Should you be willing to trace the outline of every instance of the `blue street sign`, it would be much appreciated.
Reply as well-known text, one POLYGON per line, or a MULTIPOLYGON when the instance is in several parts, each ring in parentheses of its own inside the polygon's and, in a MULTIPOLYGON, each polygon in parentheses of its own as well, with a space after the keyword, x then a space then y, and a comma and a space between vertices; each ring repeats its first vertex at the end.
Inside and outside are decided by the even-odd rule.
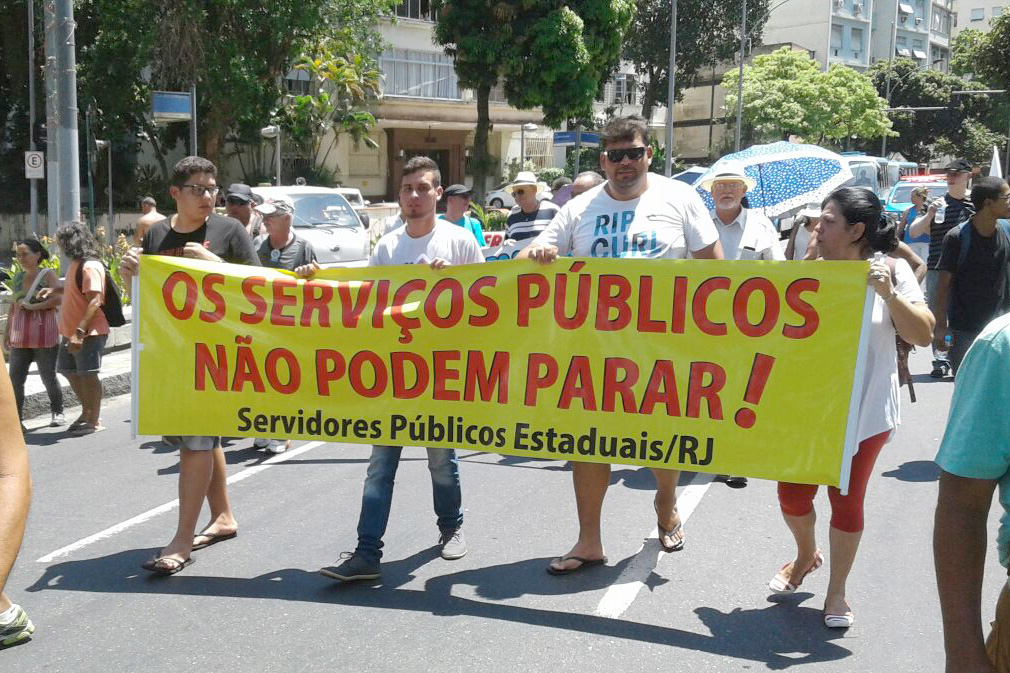
MULTIPOLYGON (((560 131, 553 134, 553 146, 574 146, 576 143, 576 131, 560 131)), ((598 133, 588 132, 583 131, 581 134, 581 144, 585 146, 596 146, 600 144, 600 137, 598 133)))
POLYGON ((192 117, 191 96, 190 92, 179 92, 153 91, 152 96, 152 115, 155 121, 190 121, 192 117))

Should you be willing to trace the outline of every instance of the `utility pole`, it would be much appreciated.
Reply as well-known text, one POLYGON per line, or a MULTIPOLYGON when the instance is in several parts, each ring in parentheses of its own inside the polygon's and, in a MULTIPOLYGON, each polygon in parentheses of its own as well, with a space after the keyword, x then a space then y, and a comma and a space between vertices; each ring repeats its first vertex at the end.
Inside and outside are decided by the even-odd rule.
POLYGON ((53 234, 60 221, 58 154, 59 145, 57 115, 57 68, 55 7, 52 0, 43 0, 44 22, 45 89, 46 97, 46 152, 47 220, 46 233, 53 234))
POLYGON ((741 28, 741 42, 739 60, 738 83, 735 138, 735 152, 739 152, 741 148, 742 116, 743 72, 745 57, 745 50, 747 39, 747 1, 743 0, 741 28))
MULTIPOLYGON (((29 151, 37 151, 35 133, 36 129, 35 60, 35 43, 34 0, 28 0, 27 4, 28 42, 28 84, 29 106, 29 151)), ((37 238, 39 230, 38 221, 38 179, 30 179, 30 205, 32 229, 37 238)))
POLYGON ((675 86, 677 60, 677 30, 678 0, 671 0, 672 4, 671 13, 671 23, 670 52, 668 68, 668 97, 666 125, 664 175, 669 178, 672 174, 674 123, 675 86))
POLYGON ((190 152, 192 156, 198 156, 199 154, 197 147, 197 100, 196 85, 192 84, 190 93, 192 117, 190 123, 190 152))
POLYGON ((80 186, 78 140, 78 111, 76 81, 75 26, 73 15, 73 0, 56 0, 56 42, 58 65, 57 91, 58 97, 57 111, 59 128, 59 143, 58 172, 60 180, 59 202, 61 222, 78 220, 80 211, 80 186))

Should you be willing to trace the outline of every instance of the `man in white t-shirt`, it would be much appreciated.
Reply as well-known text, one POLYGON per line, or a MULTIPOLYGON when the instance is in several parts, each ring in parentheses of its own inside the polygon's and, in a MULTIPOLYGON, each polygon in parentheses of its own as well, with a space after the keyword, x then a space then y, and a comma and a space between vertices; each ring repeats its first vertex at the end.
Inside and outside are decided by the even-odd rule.
MULTIPOLYGON (((610 119, 602 134, 603 150, 599 159, 608 181, 569 201, 549 225, 519 256, 547 264, 561 255, 580 257, 682 259, 688 258, 723 259, 718 233, 700 196, 689 185, 648 172, 652 156, 647 123, 640 115, 610 119)), ((572 467, 580 529, 578 541, 568 553, 552 561, 547 570, 555 576, 606 563, 600 524, 603 501, 609 484, 611 465, 575 462, 572 467)), ((676 488, 680 471, 652 469, 658 486, 655 501, 661 545, 667 552, 683 549, 684 535, 676 503, 676 488)))
MULTIPOLYGON (((418 156, 410 159, 404 166, 399 195, 404 225, 384 235, 375 246, 369 266, 424 263, 437 270, 453 265, 481 263, 485 260, 473 235, 459 226, 436 218, 436 206, 443 193, 440 172, 436 163, 428 157, 418 156)), ((363 491, 362 506, 357 530, 358 542, 354 553, 340 563, 319 569, 322 575, 344 582, 378 579, 381 575, 380 565, 382 542, 390 513, 394 481, 402 450, 401 446, 375 445, 372 452, 363 491)), ((455 452, 450 449, 427 448, 442 557, 447 560, 461 559, 467 552, 461 529, 463 518, 458 465, 455 452)))

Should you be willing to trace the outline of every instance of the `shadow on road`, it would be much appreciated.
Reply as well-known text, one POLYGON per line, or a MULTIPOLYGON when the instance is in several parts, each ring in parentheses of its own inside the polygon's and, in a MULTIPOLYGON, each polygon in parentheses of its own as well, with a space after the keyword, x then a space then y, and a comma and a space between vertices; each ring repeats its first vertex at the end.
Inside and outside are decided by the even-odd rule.
POLYGON ((883 477, 891 477, 906 482, 913 482, 917 483, 938 481, 940 474, 940 468, 935 462, 922 460, 920 461, 910 461, 902 464, 897 469, 882 473, 883 477))
MULTIPOLYGON (((659 625, 465 598, 451 595, 455 586, 474 586, 478 595, 491 601, 514 599, 526 594, 559 595, 610 587, 630 559, 563 578, 550 577, 544 570, 550 559, 535 559, 457 572, 429 579, 422 590, 404 588, 416 570, 439 556, 434 546, 404 559, 383 564, 384 580, 381 585, 342 585, 302 569, 288 568, 250 578, 201 577, 194 574, 199 564, 170 579, 151 575, 138 568, 155 550, 129 550, 103 557, 53 564, 27 591, 55 590, 104 593, 243 598, 307 602, 414 612, 436 616, 467 617, 496 620, 673 647, 764 663, 771 670, 782 670, 795 665, 841 660, 852 653, 833 641, 844 636, 821 626, 820 611, 795 604, 810 594, 795 595, 790 602, 777 602, 765 609, 720 611, 710 607, 698 607, 694 612, 710 631, 710 635, 659 625)), ((134 629, 164 629, 156 610, 150 610, 150 624, 132 624, 134 629)), ((653 573, 646 582, 652 589, 666 581, 653 573)))

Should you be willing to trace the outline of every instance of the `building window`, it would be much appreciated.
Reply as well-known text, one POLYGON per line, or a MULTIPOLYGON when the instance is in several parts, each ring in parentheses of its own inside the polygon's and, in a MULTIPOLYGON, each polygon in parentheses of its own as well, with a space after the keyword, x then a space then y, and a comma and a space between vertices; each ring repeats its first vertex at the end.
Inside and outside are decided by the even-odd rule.
POLYGON ((405 0, 396 8, 395 13, 398 17, 429 21, 433 21, 431 14, 430 0, 405 0))
POLYGON ((984 20, 984 8, 974 8, 971 10, 970 19, 972 22, 984 20))
POLYGON ((996 6, 992 7, 992 17, 995 18, 1001 16, 1003 12, 1003 7, 1001 6, 996 6))
POLYGON ((932 30, 936 33, 945 37, 950 35, 951 29, 952 14, 945 10, 935 9, 933 13, 932 26, 932 30))
POLYGON ((285 86, 288 94, 295 95, 309 95, 311 92, 311 79, 309 73, 303 70, 297 69, 293 69, 286 74, 285 79, 285 86))
POLYGON ((461 100, 457 78, 451 58, 440 52, 431 52, 401 49, 391 49, 383 54, 380 60, 380 67, 385 76, 383 92, 385 96, 400 96, 418 98, 448 100, 461 100))
POLYGON ((863 48, 863 38, 864 32, 862 28, 852 28, 850 36, 850 48, 855 52, 862 52, 863 48))
POLYGON ((833 56, 839 56, 843 45, 843 30, 841 25, 831 25, 831 48, 833 56))
POLYGON ((624 104, 635 105, 637 102, 637 87, 635 75, 624 73, 615 75, 614 86, 615 93, 613 101, 617 104, 624 104))

